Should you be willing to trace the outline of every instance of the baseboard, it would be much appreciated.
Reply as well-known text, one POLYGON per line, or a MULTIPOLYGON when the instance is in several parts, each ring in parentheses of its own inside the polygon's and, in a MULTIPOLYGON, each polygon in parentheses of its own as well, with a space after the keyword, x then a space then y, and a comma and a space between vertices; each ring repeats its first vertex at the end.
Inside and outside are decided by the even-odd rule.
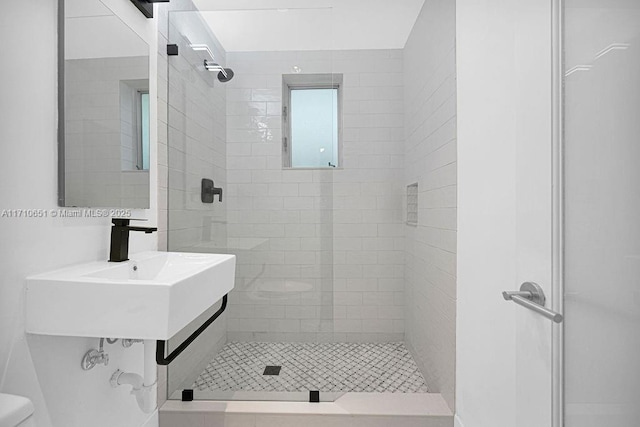
POLYGON ((463 423, 462 422, 458 416, 459 415, 455 414, 454 419, 454 427, 464 427, 463 423))

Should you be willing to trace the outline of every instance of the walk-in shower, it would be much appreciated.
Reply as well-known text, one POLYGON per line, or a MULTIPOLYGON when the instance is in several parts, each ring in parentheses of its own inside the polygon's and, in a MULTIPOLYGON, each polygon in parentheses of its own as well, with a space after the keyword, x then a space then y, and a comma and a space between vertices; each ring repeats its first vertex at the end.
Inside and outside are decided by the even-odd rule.
MULTIPOLYGON (((405 218, 404 145, 402 50, 334 50, 332 8, 307 9, 219 10, 214 11, 172 10, 167 14, 159 50, 166 44, 176 46, 177 55, 162 55, 160 66, 167 70, 159 90, 167 99, 166 123, 161 123, 167 170, 167 248, 172 251, 229 253, 237 255, 236 281, 224 314, 167 370, 168 399, 182 399, 184 390, 193 390, 193 399, 330 401, 347 392, 428 393, 429 386, 404 334, 405 218), (287 42, 278 49, 235 50, 229 27, 248 28, 259 23, 273 26, 273 32, 287 42), (306 138, 316 141, 304 156, 309 161, 302 166, 284 160, 293 145, 306 138), (202 180, 211 180, 224 191, 223 201, 203 204, 200 197, 202 180), (296 84, 283 91, 284 80, 296 84)), ((192 331, 189 327, 168 343, 178 343, 192 331)), ((209 318, 217 306, 201 317, 209 318)))

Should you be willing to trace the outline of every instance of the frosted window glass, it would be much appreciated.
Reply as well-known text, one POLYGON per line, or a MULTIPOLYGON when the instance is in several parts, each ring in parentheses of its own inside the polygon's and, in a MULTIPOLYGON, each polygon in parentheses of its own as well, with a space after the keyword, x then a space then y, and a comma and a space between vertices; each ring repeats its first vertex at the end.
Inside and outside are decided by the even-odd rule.
POLYGON ((407 224, 412 225, 418 225, 418 183, 414 183, 407 186, 407 224))
POLYGON ((141 93, 141 108, 142 112, 141 117, 142 124, 141 122, 142 162, 142 170, 149 170, 150 155, 149 154, 149 143, 150 139, 149 135, 150 129, 150 116, 149 93, 141 93))
POLYGON ((329 88, 327 89, 291 89, 291 167, 328 167, 337 166, 338 146, 338 88, 329 88))

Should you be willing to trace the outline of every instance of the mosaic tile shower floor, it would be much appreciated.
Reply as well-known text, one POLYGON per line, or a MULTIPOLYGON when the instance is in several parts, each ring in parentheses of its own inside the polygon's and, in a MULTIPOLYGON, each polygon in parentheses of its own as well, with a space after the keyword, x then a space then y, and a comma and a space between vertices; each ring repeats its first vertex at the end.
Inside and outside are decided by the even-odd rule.
POLYGON ((425 380, 412 357, 403 343, 277 343, 255 342, 233 342, 227 344, 208 365, 196 380, 192 388, 201 391, 244 391, 303 392, 311 390, 319 390, 325 392, 374 392, 423 393, 428 391, 425 380), (282 366, 279 375, 263 375, 267 366, 282 366))

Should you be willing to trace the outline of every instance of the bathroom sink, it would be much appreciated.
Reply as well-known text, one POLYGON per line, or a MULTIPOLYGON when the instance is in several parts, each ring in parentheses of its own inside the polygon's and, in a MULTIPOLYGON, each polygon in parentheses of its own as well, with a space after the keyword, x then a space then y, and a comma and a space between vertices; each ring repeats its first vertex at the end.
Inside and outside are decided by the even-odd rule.
POLYGON ((165 252, 150 251, 132 255, 129 261, 114 263, 105 261, 82 264, 51 272, 28 277, 26 291, 26 329, 29 333, 49 335, 167 340, 218 301, 234 287, 235 269, 235 255, 165 252))

